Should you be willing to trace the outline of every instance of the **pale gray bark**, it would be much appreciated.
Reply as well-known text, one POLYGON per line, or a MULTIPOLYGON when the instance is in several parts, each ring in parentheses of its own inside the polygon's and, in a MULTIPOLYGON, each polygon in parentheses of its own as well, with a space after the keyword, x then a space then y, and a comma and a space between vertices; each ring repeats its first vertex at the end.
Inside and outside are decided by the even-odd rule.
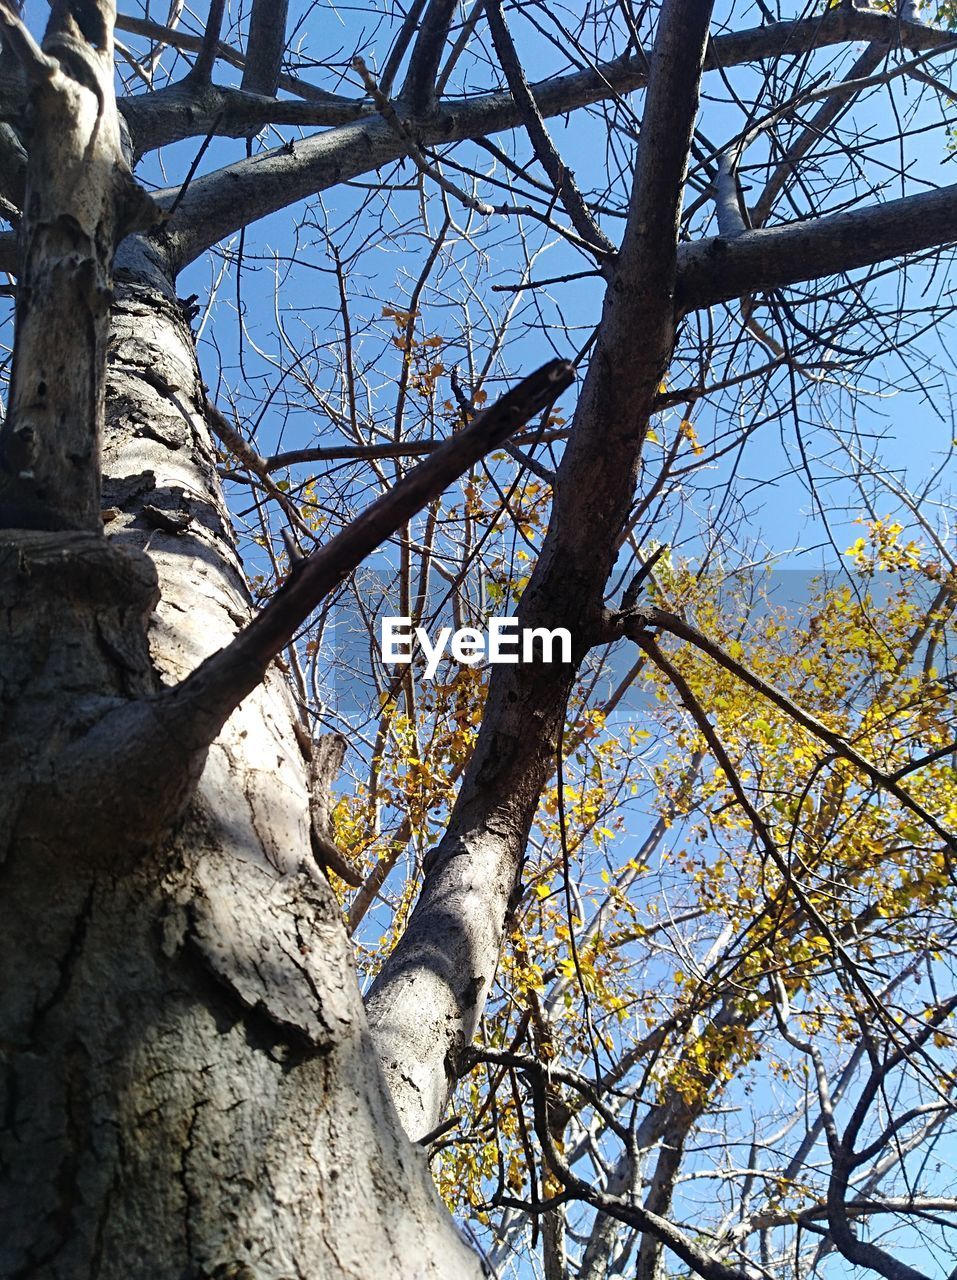
MULTIPOLYGON (((262 1280, 287 1276, 478 1276, 481 1269, 438 1202, 421 1152, 405 1140, 376 1068, 338 905, 310 859, 308 778, 282 682, 271 677, 241 707, 209 754, 196 795, 174 837, 146 849, 124 822, 125 789, 100 797, 115 842, 96 857, 71 839, 69 814, 59 814, 60 848, 20 837, 15 813, 6 814, 0 972, 17 975, 4 1000, 2 1039, 5 1050, 0 1272, 9 1277, 179 1277, 242 1264, 262 1280)), ((137 624, 162 590, 150 633, 150 658, 163 681, 176 681, 233 635, 250 610, 219 489, 191 336, 156 256, 123 255, 111 340, 110 419, 105 460, 113 537, 8 533, 3 560, 5 695, 24 711, 4 735, 5 773, 56 769, 55 738, 112 701, 150 690, 154 678, 137 624), (164 529, 157 511, 185 518, 183 533, 164 529), (38 708, 55 715, 38 751, 38 708)))
MULTIPOLYGON (((123 735, 164 705, 163 688, 182 680, 249 621, 251 609, 218 480, 194 346, 160 242, 127 241, 111 280, 112 238, 126 199, 126 181, 104 103, 52 66, 40 92, 62 94, 61 110, 76 108, 72 135, 52 110, 45 131, 65 131, 63 165, 50 168, 47 135, 32 146, 28 184, 42 213, 37 237, 77 225, 83 256, 61 258, 30 241, 24 278, 42 281, 45 262, 69 286, 74 274, 96 291, 95 333, 81 345, 53 323, 63 297, 24 291, 17 332, 19 387, 56 355, 65 392, 88 386, 75 425, 54 421, 62 436, 79 441, 76 488, 50 464, 49 501, 34 504, 37 530, 16 527, 19 472, 9 480, 0 545, 0 665, 4 713, 0 749, 5 782, 0 801, 0 1055, 0 1273, 12 1280, 179 1280, 183 1277, 479 1277, 482 1269, 437 1198, 422 1152, 406 1139, 376 1065, 338 903, 311 858, 309 780, 286 687, 269 672, 212 746, 157 714, 151 736, 123 735), (109 533, 102 534, 99 461, 102 453, 109 533), (45 316, 64 346, 55 353, 41 323, 45 316), (93 165, 81 173, 74 162, 92 146, 93 165), (103 434, 103 387, 109 386, 109 417, 103 434), (96 523, 90 530, 59 530, 62 523, 96 523), (107 151, 101 163, 95 138, 101 127, 107 151)), ((72 37, 82 64, 94 14, 88 8, 72 37)), ((23 390, 9 417, 13 436, 31 418, 23 390)), ((102 3, 96 48, 108 48, 109 8, 102 3)))
POLYGON ((131 224, 149 226, 159 215, 139 189, 122 160, 117 113, 111 87, 113 72, 112 3, 90 4, 86 20, 100 31, 95 45, 84 37, 71 10, 56 7, 41 51, 17 19, 0 15, 0 24, 31 85, 32 155, 25 182, 24 215, 19 228, 19 279, 16 344, 8 416, 0 432, 0 512, 4 523, 33 527, 97 528, 99 524, 98 466, 103 399, 102 369, 108 323, 110 267, 114 243, 131 224))

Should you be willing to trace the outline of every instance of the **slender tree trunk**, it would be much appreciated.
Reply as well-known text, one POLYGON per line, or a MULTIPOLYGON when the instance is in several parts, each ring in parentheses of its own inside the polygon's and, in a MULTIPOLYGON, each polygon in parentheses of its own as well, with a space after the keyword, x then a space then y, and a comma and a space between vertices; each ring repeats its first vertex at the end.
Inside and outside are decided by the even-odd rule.
POLYGON ((558 469, 547 535, 517 610, 520 628, 568 628, 572 637, 572 664, 497 666, 491 678, 481 726, 445 835, 425 866, 425 882, 406 930, 380 970, 366 1002, 381 1062, 406 1130, 415 1137, 430 1131, 440 1120, 485 1006, 502 947, 510 900, 521 872, 525 846, 541 791, 556 757, 569 694, 579 662, 602 637, 604 594, 633 497, 641 448, 675 341, 678 234, 683 183, 711 17, 709 0, 674 0, 664 8, 655 41, 628 221, 605 299, 599 333, 579 395, 570 437, 558 469))
POLYGON ((307 773, 293 730, 293 707, 277 679, 248 698, 209 752, 195 798, 171 839, 150 840, 138 816, 149 808, 150 776, 135 804, 106 788, 98 806, 111 842, 71 833, 71 813, 52 806, 43 825, 30 807, 31 781, 56 771, 58 747, 111 705, 183 675, 232 635, 250 612, 203 415, 204 393, 190 334, 158 251, 137 240, 119 256, 108 360, 104 498, 113 535, 6 530, 0 536, 0 658, 4 704, 0 764, 15 786, 0 800, 5 857, 0 865, 0 971, 3 975, 0 1177, 0 1274, 8 1278, 179 1280, 183 1277, 467 1277, 482 1273, 435 1195, 422 1152, 405 1139, 376 1066, 338 904, 310 859, 307 773), (143 622, 156 602, 156 573, 162 591, 145 646, 143 622))

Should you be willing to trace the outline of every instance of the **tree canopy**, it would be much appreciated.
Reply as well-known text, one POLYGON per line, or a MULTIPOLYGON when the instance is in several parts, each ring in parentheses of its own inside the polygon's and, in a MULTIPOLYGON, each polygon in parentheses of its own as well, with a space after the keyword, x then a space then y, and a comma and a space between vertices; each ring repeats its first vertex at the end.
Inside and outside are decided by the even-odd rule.
MULTIPOLYGON (((41 50, 27 30, 47 17, 0 1, 0 265, 9 272, 11 379, 1 450, 0 527, 22 557, 40 556, 41 534, 78 555, 135 547, 154 568, 98 570, 120 620, 76 625, 104 673, 77 682, 66 659, 48 664, 40 685, 55 713, 10 721, 4 852, 40 849, 38 887, 64 837, 89 853, 76 872, 78 902, 123 847, 152 867, 143 936, 162 922, 162 953, 198 955, 249 1025, 249 1061, 322 1059, 361 1016, 369 1096, 427 1153, 433 1180, 473 1248, 495 1275, 782 1280, 849 1269, 894 1280, 951 1275, 956 1224, 953 243, 957 242, 957 13, 950 3, 710 4, 704 0, 213 0, 201 16, 176 0, 159 17, 150 5, 57 0, 41 50), (570 657, 499 664, 384 660, 382 619, 487 632, 491 619, 570 635, 570 657), (309 933, 291 887, 308 866, 323 895, 309 933), (308 988, 291 987, 269 950, 305 959, 308 988)), ((276 1215, 253 1275, 282 1276, 283 1189, 261 1192, 276 1215)), ((53 910, 51 956, 83 952, 85 930, 53 910)), ((193 1228, 196 1275, 225 1275, 208 1225, 193 1228)), ((21 853, 11 852, 10 931, 30 898, 21 853)), ((9 597, 9 643, 19 653, 37 637, 9 597)), ((46 705, 21 674, 9 677, 11 708, 46 705)), ((58 1007, 68 982, 45 975, 31 1007, 58 1007)), ((222 1079, 260 1080, 246 1059, 221 1063, 222 1079)))

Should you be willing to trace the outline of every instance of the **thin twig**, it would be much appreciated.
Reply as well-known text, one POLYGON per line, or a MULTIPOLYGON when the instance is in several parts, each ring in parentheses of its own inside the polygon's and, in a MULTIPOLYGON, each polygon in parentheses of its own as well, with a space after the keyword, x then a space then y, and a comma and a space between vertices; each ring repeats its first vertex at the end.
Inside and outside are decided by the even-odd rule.
POLYGON ((495 211, 492 207, 463 191, 448 180, 435 166, 431 165, 406 126, 400 119, 391 101, 382 91, 363 59, 357 56, 353 59, 352 66, 360 76, 364 86, 380 114, 396 135, 403 141, 409 157, 424 176, 431 178, 443 191, 472 211, 486 217, 491 216, 495 211))

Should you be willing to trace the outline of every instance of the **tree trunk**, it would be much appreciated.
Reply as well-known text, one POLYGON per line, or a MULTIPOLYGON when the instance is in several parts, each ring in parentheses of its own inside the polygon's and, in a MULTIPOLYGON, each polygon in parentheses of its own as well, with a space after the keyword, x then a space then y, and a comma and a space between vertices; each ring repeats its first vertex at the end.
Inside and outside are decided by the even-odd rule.
POLYGON ((179 1280, 183 1277, 472 1277, 482 1271, 436 1196, 421 1149, 406 1141, 377 1069, 338 904, 310 857, 308 772, 293 730, 294 709, 278 678, 249 697, 208 753, 198 790, 171 838, 149 838, 149 772, 136 799, 105 786, 93 805, 111 839, 90 839, 89 823, 71 831, 71 813, 55 805, 58 753, 110 707, 190 671, 249 617, 250 606, 218 483, 193 342, 158 250, 131 240, 118 259, 108 369, 104 496, 111 534, 4 531, 0 536, 0 663, 3 703, 0 767, 13 785, 0 802, 0 971, 3 975, 0 1272, 4 1277, 179 1280), (162 591, 145 646, 143 620, 156 602, 156 574, 162 591))

